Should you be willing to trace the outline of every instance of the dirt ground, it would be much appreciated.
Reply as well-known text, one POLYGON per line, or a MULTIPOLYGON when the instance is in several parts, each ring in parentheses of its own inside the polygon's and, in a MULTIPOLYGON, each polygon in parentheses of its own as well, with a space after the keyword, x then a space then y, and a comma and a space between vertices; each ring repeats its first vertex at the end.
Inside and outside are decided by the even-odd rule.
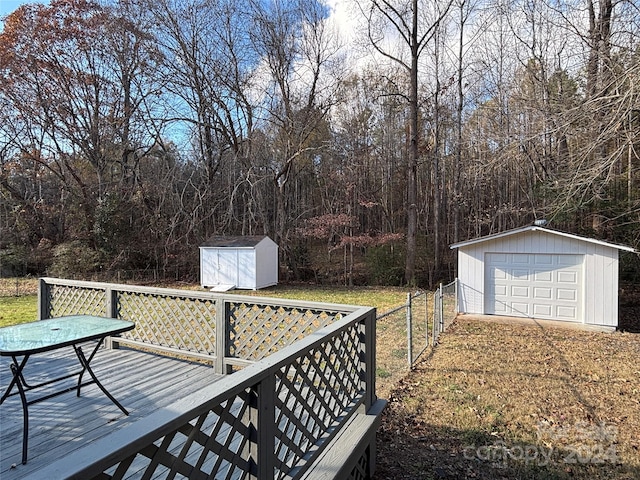
POLYGON ((640 305, 640 288, 629 287, 620 300, 621 331, 608 333, 570 329, 537 323, 513 325, 459 318, 441 338, 440 344, 394 387, 378 433, 376 480, 479 479, 640 479, 640 305))

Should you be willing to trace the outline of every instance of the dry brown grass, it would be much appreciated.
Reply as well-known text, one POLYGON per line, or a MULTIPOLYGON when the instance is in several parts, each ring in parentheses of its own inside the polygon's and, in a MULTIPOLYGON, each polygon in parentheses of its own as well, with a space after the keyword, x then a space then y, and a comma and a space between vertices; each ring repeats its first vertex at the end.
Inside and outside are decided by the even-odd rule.
POLYGON ((490 323, 461 318, 441 338, 441 342, 430 357, 423 360, 399 383, 391 396, 378 437, 378 469, 375 479, 506 478, 513 479, 625 479, 640 478, 640 335, 631 333, 595 333, 561 328, 490 323))
POLYGON ((13 278, 0 278, 0 297, 24 296, 29 295, 36 295, 38 291, 38 279, 29 277, 18 278, 17 276, 13 278))
MULTIPOLYGON (((379 398, 388 398, 396 384, 409 372, 408 355, 407 315, 406 308, 402 308, 387 316, 378 308, 379 317, 376 327, 376 393, 379 398)), ((427 319, 432 322, 433 296, 430 292, 412 300, 412 356, 414 360, 426 348, 427 319)))

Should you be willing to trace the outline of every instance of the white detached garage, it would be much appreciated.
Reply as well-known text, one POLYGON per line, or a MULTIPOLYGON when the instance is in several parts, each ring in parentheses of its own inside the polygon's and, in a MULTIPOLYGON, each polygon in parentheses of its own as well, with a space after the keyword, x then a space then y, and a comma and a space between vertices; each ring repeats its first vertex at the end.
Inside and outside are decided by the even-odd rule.
POLYGON ((211 238, 200 246, 200 272, 201 286, 207 288, 212 287, 216 290, 228 290, 232 288, 245 289, 258 289, 276 285, 278 281, 278 245, 267 236, 217 236, 211 238))
POLYGON ((574 235, 537 226, 528 226, 455 244, 450 247, 458 249, 459 311, 463 313, 490 314, 565 321, 613 327, 618 326, 618 254, 620 250, 634 252, 632 248, 574 235))

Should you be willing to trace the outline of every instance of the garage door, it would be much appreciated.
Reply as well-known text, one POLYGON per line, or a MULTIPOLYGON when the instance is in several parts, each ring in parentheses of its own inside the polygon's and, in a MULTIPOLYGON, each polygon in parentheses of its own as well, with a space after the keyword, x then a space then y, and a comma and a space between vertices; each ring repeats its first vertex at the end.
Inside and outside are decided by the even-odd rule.
POLYGON ((546 254, 513 254, 487 253, 485 259, 485 313, 492 314, 572 321, 582 321, 583 283, 582 255, 546 254))

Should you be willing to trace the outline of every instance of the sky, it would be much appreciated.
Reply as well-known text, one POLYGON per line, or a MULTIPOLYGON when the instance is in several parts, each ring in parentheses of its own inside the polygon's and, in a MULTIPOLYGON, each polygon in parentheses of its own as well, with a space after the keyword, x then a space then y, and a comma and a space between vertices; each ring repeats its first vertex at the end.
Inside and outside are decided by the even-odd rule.
MULTIPOLYGON (((340 25, 343 32, 348 32, 350 28, 348 17, 345 7, 346 2, 343 0, 324 0, 324 3, 328 5, 331 8, 334 15, 334 20, 340 25)), ((49 0, 0 0, 0 19, 16 10, 21 5, 31 3, 42 3, 47 4, 49 0)), ((4 22, 0 21, 0 31, 3 31, 4 22)))
MULTIPOLYGON (((43 0, 39 1, 33 0, 0 0, 0 19, 16 10, 19 6, 30 3, 48 3, 48 0, 43 0)), ((0 20, 0 33, 4 27, 4 22, 0 20)))
POLYGON ((3 17, 14 11, 21 5, 29 3, 44 3, 42 2, 31 1, 19 0, 0 0, 0 17, 3 17))

